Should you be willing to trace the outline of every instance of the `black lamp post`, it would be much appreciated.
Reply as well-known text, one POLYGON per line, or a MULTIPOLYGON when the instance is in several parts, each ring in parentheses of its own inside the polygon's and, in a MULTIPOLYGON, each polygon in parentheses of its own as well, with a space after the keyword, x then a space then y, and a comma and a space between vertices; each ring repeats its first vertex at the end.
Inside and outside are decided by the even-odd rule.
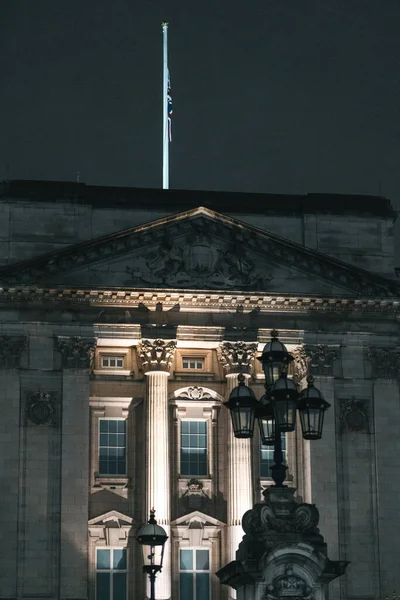
POLYGON ((231 413, 232 423, 235 437, 242 438, 253 438, 255 418, 258 420, 262 445, 274 445, 274 464, 271 468, 272 477, 277 487, 283 487, 287 468, 283 463, 281 433, 293 431, 296 425, 296 412, 299 411, 303 439, 316 440, 321 438, 323 426, 324 414, 330 404, 325 401, 320 391, 314 386, 312 377, 308 377, 308 387, 299 393, 297 386, 293 380, 287 378, 287 369, 293 358, 282 343, 278 339, 278 334, 275 329, 271 334, 271 341, 265 345, 262 356, 258 358, 262 363, 265 376, 265 395, 257 402, 252 390, 244 384, 244 376, 239 374, 239 385, 232 390, 229 400, 225 404, 231 413))
POLYGON ((149 575, 150 583, 150 600, 155 600, 155 582, 156 574, 162 570, 164 551, 164 547, 168 537, 164 529, 158 525, 155 519, 155 509, 150 510, 150 518, 147 524, 142 527, 137 536, 137 539, 141 546, 143 555, 143 571, 149 575))

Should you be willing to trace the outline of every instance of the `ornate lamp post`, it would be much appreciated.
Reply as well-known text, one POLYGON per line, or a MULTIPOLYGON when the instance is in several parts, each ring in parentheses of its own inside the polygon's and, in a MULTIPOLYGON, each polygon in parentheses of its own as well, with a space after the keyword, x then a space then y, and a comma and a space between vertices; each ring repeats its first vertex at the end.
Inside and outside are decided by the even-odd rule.
POLYGON ((271 467, 272 477, 277 487, 283 487, 287 468, 283 463, 283 458, 281 442, 281 433, 293 431, 296 425, 296 413, 299 412, 303 438, 310 440, 316 440, 321 438, 325 411, 331 405, 325 401, 321 393, 314 385, 312 377, 308 377, 308 387, 300 393, 294 381, 287 378, 287 368, 293 358, 278 338, 278 332, 274 330, 271 333, 271 341, 265 345, 262 356, 258 358, 262 363, 265 379, 266 392, 259 402, 257 401, 252 390, 245 383, 244 376, 239 376, 239 384, 232 392, 229 399, 225 404, 231 413, 232 423, 235 437, 242 438, 252 438, 254 433, 254 426, 256 417, 259 425, 261 440, 263 445, 274 445, 274 460, 275 464, 271 467))
POLYGON ((155 582, 156 574, 162 570, 164 551, 164 547, 168 537, 164 529, 158 525, 155 516, 155 509, 150 510, 150 518, 147 524, 142 527, 138 534, 137 539, 141 546, 143 555, 143 571, 149 575, 150 583, 150 600, 155 600, 155 582))

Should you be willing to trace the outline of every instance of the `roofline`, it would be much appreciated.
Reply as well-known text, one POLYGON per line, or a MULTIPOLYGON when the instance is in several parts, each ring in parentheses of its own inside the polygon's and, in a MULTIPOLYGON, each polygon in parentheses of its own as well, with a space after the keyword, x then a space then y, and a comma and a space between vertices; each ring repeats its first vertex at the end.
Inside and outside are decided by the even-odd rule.
POLYGON ((188 190, 175 189, 163 190, 162 189, 90 185, 71 181, 9 180, 0 182, 0 199, 7 200, 52 203, 75 203, 101 208, 108 207, 130 209, 163 210, 181 212, 186 209, 202 205, 220 212, 243 214, 284 214, 285 216, 307 214, 352 214, 362 216, 378 216, 396 219, 397 213, 393 208, 389 199, 380 196, 368 195, 324 193, 288 194, 268 194, 226 191, 188 190))

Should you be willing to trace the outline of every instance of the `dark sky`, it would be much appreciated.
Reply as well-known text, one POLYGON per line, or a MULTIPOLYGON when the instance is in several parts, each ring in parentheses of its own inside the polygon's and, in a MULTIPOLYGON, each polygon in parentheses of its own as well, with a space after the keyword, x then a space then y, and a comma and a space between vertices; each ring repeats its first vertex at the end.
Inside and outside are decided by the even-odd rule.
POLYGON ((196 2, 192 0, 113 0, 0 0, 0 113, 1 117, 0 177, 74 180, 77 169, 87 184, 157 187, 161 186, 161 130, 162 20, 169 20, 169 60, 174 103, 170 185, 177 188, 292 193, 316 192, 381 193, 391 198, 400 210, 400 1, 396 0, 207 0, 196 2))

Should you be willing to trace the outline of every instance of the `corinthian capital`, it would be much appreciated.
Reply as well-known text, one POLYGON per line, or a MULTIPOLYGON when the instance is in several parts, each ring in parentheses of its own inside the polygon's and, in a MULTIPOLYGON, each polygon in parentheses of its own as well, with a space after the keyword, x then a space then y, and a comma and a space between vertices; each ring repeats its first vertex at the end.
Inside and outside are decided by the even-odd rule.
POLYGON ((154 340, 143 340, 139 350, 144 371, 169 371, 176 345, 176 341, 165 342, 164 340, 160 339, 154 340))
POLYGON ((67 337, 57 337, 57 348, 61 354, 62 358, 62 367, 65 369, 87 369, 92 368, 96 343, 95 338, 67 337))
POLYGON ((367 357, 372 365, 372 375, 374 378, 395 379, 399 379, 400 375, 400 348, 371 347, 367 352, 367 357))
POLYGON ((233 342, 223 342, 218 349, 218 356, 227 374, 244 373, 249 373, 254 359, 255 352, 257 349, 257 343, 233 342))
POLYGON ((24 336, 14 336, 2 335, 0 338, 0 368, 14 368, 19 367, 21 355, 27 344, 27 338, 24 336))
POLYGON ((305 346, 305 350, 310 359, 309 366, 310 374, 319 376, 320 375, 324 375, 331 376, 333 373, 333 364, 340 354, 340 348, 337 346, 329 346, 322 344, 318 344, 314 345, 309 345, 305 346))

